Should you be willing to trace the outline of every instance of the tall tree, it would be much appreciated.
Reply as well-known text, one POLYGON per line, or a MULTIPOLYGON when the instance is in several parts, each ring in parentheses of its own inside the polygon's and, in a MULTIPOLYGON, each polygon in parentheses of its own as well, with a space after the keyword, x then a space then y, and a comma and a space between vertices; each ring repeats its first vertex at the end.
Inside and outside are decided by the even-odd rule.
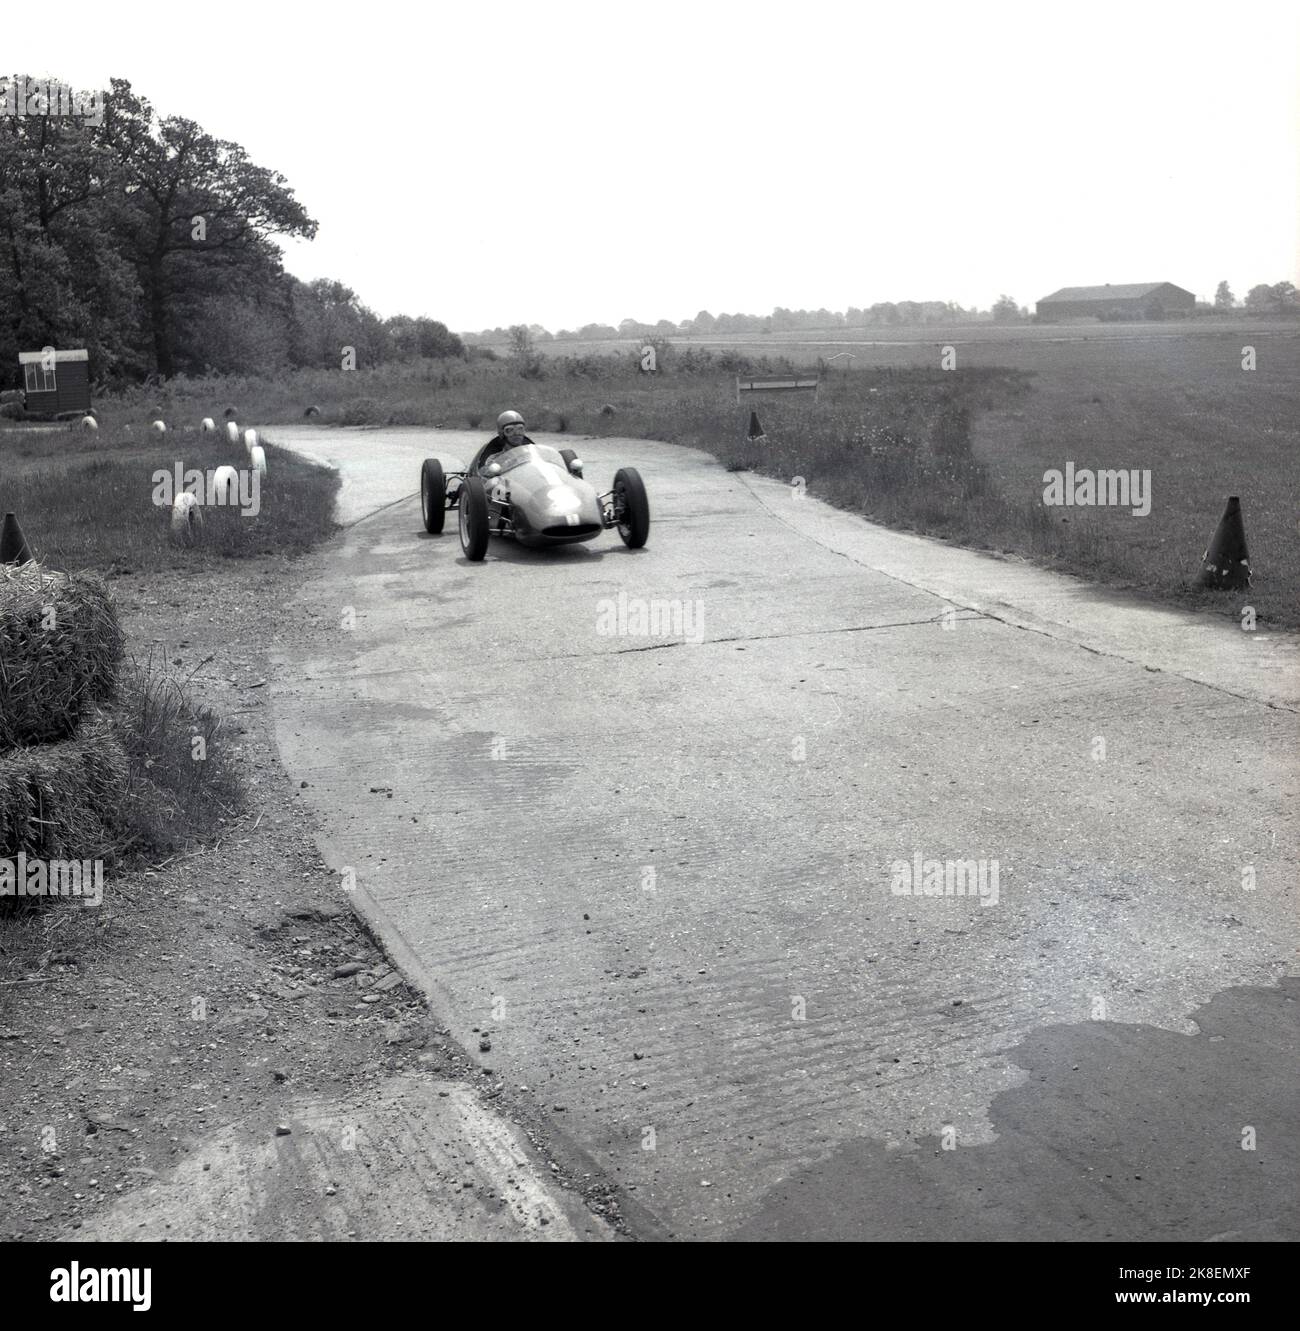
POLYGON ((15 351, 48 345, 86 347, 101 372, 132 361, 131 347, 138 335, 136 315, 139 294, 130 267, 121 260, 112 226, 106 216, 106 198, 121 183, 102 128, 79 116, 0 117, 0 317, 0 358, 12 365, 15 351))
POLYGON ((1300 294, 1290 281, 1283 281, 1271 286, 1270 292, 1273 299, 1275 308, 1278 313, 1291 313, 1300 307, 1300 294))
POLYGON ((1020 309, 1015 299, 1007 294, 1001 294, 992 307, 992 314, 995 322, 1005 323, 1020 321, 1020 309))
POLYGON ((251 161, 242 146, 210 136, 193 121, 176 115, 152 124, 152 111, 123 81, 117 79, 107 99, 105 122, 125 180, 117 208, 124 253, 133 262, 143 292, 156 372, 165 377, 176 371, 174 323, 180 314, 222 291, 248 294, 273 282, 281 271, 278 251, 269 238, 274 234, 313 238, 318 227, 294 197, 284 177, 251 161))
POLYGON ((1245 302, 1246 309, 1253 313, 1269 313, 1284 314, 1294 312, 1300 305, 1294 285, 1287 280, 1273 285, 1259 284, 1250 289, 1246 297, 1245 302))

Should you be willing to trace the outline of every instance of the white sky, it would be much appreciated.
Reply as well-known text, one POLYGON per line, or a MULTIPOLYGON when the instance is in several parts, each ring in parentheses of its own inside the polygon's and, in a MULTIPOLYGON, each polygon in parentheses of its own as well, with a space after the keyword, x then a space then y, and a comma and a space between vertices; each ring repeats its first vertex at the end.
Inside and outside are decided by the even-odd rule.
POLYGON ((1086 3, 918 0, 807 5, 666 0, 323 4, 61 2, 5 24, 4 69, 91 87, 123 76, 163 114, 184 114, 284 175, 321 229, 315 242, 286 245, 286 266, 301 278, 337 277, 380 314, 428 314, 461 331, 525 321, 557 328, 728 312, 944 298, 987 308, 1003 290, 1028 305, 1061 285, 1170 280, 1208 298, 1221 277, 1240 295, 1257 282, 1300 281, 1299 7, 1290 0, 1086 3))

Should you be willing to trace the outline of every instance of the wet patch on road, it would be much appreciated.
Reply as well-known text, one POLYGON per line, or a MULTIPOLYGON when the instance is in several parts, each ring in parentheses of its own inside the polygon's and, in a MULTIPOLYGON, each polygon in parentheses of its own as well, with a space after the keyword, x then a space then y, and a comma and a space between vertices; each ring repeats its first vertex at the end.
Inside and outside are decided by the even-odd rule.
POLYGON ((1276 988, 1229 988, 1192 1014, 1200 1032, 1190 1036, 1152 1027, 1101 1022, 1043 1027, 1007 1053, 1029 1075, 1024 1084, 997 1095, 988 1111, 998 1136, 993 1144, 967 1147, 958 1139, 926 1136, 909 1149, 890 1149, 876 1140, 858 1140, 770 1189, 755 1216, 730 1237, 747 1240, 1090 1241, 1296 1240, 1300 1231, 1300 979, 1286 979, 1276 988))

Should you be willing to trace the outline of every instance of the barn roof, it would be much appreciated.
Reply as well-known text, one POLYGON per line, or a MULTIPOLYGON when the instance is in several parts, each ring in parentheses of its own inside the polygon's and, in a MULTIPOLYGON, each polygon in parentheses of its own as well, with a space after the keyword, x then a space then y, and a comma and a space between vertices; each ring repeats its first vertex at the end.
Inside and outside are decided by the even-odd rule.
POLYGON ((1150 283, 1071 287, 1063 288, 1042 299, 1039 303, 1050 301, 1100 301, 1116 299, 1135 299, 1140 298, 1171 284, 1163 282, 1150 283))

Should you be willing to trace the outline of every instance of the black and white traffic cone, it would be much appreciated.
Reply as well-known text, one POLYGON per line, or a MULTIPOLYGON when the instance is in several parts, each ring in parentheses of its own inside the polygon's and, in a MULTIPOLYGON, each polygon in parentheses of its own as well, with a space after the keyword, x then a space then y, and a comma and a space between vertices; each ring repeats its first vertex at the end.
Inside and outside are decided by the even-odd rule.
POLYGON ((750 443, 766 442, 766 437, 755 411, 751 411, 749 427, 747 438, 750 443))
POLYGON ((14 513, 7 512, 0 527, 0 563, 13 563, 20 564, 35 562, 34 557, 14 513))
POLYGON ((1241 589, 1250 587, 1251 573, 1239 497, 1233 496, 1228 499, 1224 513, 1203 556, 1201 579, 1201 586, 1219 589, 1241 589))

